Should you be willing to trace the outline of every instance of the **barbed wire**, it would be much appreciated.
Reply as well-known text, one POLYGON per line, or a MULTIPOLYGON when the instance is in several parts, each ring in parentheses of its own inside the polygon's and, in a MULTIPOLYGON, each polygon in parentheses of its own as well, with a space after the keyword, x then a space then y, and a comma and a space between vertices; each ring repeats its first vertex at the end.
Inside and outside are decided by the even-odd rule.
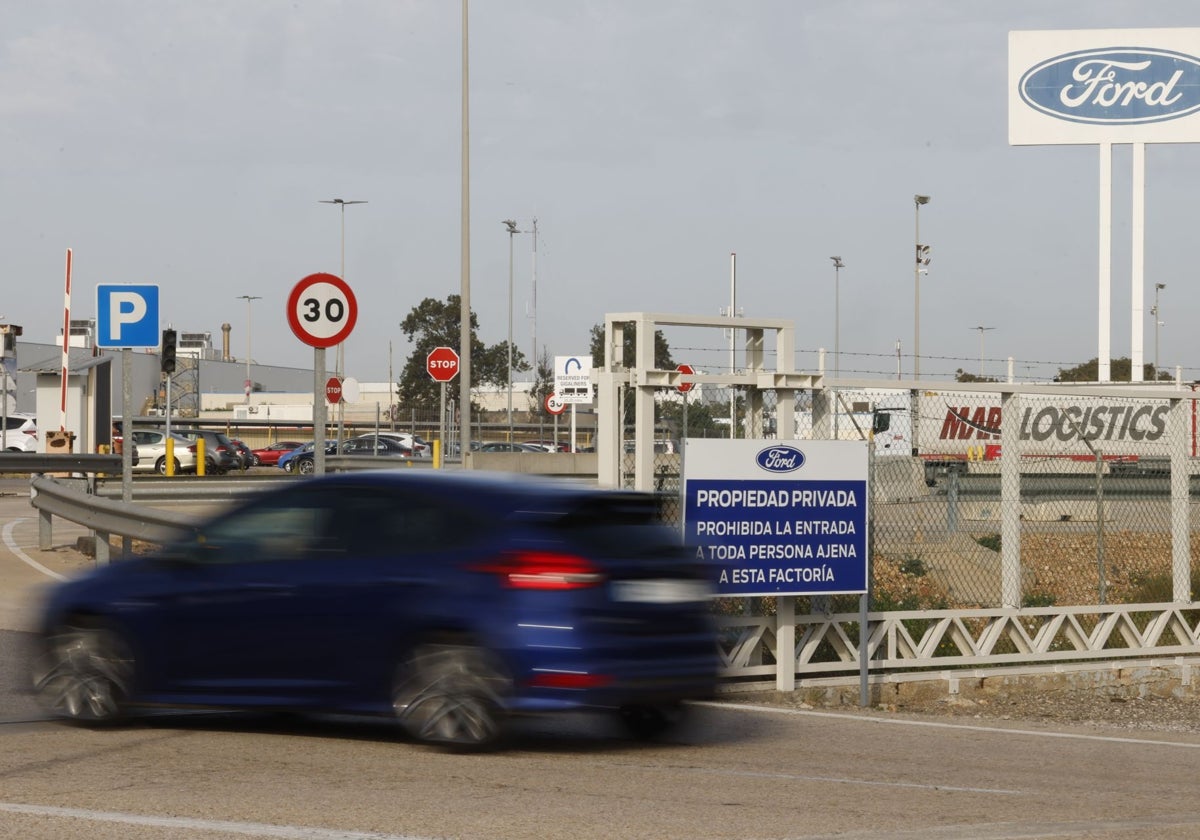
MULTIPOLYGON (((839 374, 848 378, 890 378, 896 376, 894 365, 898 358, 902 364, 907 362, 910 372, 913 359, 912 353, 876 353, 844 350, 840 352, 839 374), (872 359, 885 360, 890 364, 887 369, 863 365, 863 361, 872 359), (848 360, 853 367, 847 367, 848 360)), ((1011 358, 1015 376, 1021 370, 1024 379, 1050 379, 1060 371, 1073 369, 1086 364, 1092 360, 1048 360, 1011 358), (1034 376, 1034 369, 1041 371, 1052 370, 1052 375, 1034 376)), ((950 362, 963 372, 973 376, 981 363, 985 366, 1009 365, 1009 357, 965 357, 931 354, 921 354, 922 362, 950 362)), ((671 345, 672 356, 682 353, 729 354, 729 346, 690 347, 671 345)), ((819 357, 824 351, 828 370, 834 353, 827 348, 799 348, 795 352, 796 361, 806 356, 819 357)), ((1180 367, 1183 381, 1200 380, 1200 368, 1180 367)), ((931 372, 922 371, 922 378, 941 379, 954 379, 958 372, 931 372)), ((774 350, 764 350, 764 356, 773 359, 778 357, 774 350)), ((1174 370, 1172 366, 1160 368, 1173 374, 1174 370)), ((999 378, 994 371, 991 375, 999 378)))

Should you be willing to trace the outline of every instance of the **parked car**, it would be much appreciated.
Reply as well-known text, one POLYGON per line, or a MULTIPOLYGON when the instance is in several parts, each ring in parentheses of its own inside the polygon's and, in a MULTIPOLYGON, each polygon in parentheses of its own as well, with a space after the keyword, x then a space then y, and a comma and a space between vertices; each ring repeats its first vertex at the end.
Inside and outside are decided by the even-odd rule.
POLYGON ((34 690, 52 715, 81 724, 110 724, 147 707, 249 708, 391 716, 417 740, 470 749, 495 744, 512 715, 588 711, 614 713, 639 737, 658 734, 679 720, 686 701, 714 693, 719 659, 709 611, 710 571, 657 519, 658 501, 651 495, 492 473, 390 470, 336 474, 265 491, 198 526, 195 533, 154 553, 95 568, 52 589, 37 619, 32 672, 34 690))
POLYGON ((398 440, 411 449, 415 457, 430 457, 432 450, 430 444, 418 435, 410 433, 387 431, 385 430, 378 433, 381 437, 390 437, 398 440))
POLYGON ((33 453, 38 451, 38 434, 36 418, 33 414, 13 413, 7 416, 4 431, 4 451, 11 452, 24 452, 33 453))
POLYGON ((231 439, 231 442, 235 448, 240 462, 240 469, 244 470, 249 469, 253 462, 253 455, 251 450, 245 443, 238 439, 231 439))
POLYGON ((526 441, 525 444, 539 447, 549 452, 569 452, 570 448, 567 444, 558 442, 551 440, 534 440, 530 441, 526 441))
POLYGON ((194 441, 204 439, 205 465, 205 472, 219 475, 229 471, 241 469, 241 461, 239 453, 231 440, 223 433, 209 430, 185 429, 180 432, 181 435, 194 441))
POLYGON ((479 451, 484 453, 501 452, 529 452, 544 453, 547 451, 543 447, 520 443, 512 442, 488 442, 482 444, 479 451))
POLYGON ((282 455, 303 445, 300 441, 281 441, 265 447, 252 450, 252 466, 267 465, 276 465, 282 455))
MULTIPOLYGON (((152 471, 165 475, 167 471, 166 443, 168 438, 165 430, 137 429, 133 433, 133 439, 137 447, 139 457, 137 468, 143 471, 152 471)), ((194 441, 172 432, 174 468, 175 473, 195 471, 197 446, 194 441)))
MULTIPOLYGON (((280 457, 277 463, 278 467, 289 473, 298 472, 305 474, 311 474, 315 466, 315 459, 314 452, 315 442, 311 441, 286 453, 280 457)), ((337 453, 337 441, 330 439, 325 441, 325 453, 330 456, 337 453)))
POLYGON ((342 447, 342 454, 399 457, 414 457, 412 450, 398 439, 382 435, 362 435, 343 442, 342 447))

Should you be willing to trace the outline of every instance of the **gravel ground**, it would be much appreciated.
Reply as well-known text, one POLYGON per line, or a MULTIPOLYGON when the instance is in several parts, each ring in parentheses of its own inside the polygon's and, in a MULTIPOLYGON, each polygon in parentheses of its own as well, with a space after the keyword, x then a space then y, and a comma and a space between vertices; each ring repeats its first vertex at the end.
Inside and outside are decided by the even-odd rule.
MULTIPOLYGON (((1150 732, 1200 732, 1200 697, 1189 694, 1182 696, 1159 696, 1153 695, 1125 697, 1112 692, 1070 688, 1042 689, 1014 689, 993 697, 923 699, 917 698, 900 703, 878 705, 862 711, 871 714, 899 714, 944 719, 988 719, 1039 724, 1064 724, 1110 729, 1114 728, 1150 732)), ((799 693, 764 691, 722 695, 724 702, 766 705, 812 710, 818 707, 804 701, 799 693)), ((832 711, 859 711, 857 705, 825 709, 832 711)))

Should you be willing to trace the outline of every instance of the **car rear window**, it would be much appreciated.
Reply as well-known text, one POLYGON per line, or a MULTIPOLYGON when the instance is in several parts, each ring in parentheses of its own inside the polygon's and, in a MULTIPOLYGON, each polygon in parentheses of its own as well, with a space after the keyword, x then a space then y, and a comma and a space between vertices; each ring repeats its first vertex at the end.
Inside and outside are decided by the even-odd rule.
POLYGON ((555 529, 568 532, 571 538, 589 546, 597 552, 615 558, 659 554, 676 555, 682 551, 681 542, 676 532, 661 523, 658 498, 648 494, 605 493, 582 497, 545 524, 555 529))

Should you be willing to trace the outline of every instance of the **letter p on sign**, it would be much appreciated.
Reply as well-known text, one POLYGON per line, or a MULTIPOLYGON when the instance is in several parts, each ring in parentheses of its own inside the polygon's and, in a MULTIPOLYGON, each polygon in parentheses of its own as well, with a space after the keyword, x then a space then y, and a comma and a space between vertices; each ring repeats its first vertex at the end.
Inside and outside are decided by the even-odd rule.
POLYGON ((96 344, 102 348, 157 348, 159 343, 159 287, 155 285, 114 284, 97 286, 96 299, 97 327, 96 344))

